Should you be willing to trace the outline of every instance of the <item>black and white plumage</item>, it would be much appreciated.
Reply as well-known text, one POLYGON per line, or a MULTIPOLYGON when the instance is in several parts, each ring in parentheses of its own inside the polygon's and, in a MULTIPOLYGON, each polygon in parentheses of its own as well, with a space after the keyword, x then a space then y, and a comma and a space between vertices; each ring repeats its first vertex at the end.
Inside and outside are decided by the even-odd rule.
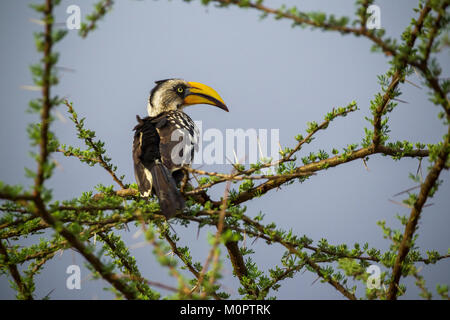
POLYGON ((156 86, 151 92, 147 108, 149 116, 142 119, 137 115, 138 123, 134 129, 133 156, 135 176, 141 196, 148 197, 155 194, 158 198, 162 212, 168 220, 185 207, 185 201, 177 186, 183 178, 184 174, 181 168, 192 163, 194 154, 197 147, 199 136, 198 130, 191 118, 182 111, 184 107, 196 104, 207 104, 214 105, 228 112, 228 110, 220 96, 211 88, 203 84, 176 79, 169 79, 156 82, 156 86))

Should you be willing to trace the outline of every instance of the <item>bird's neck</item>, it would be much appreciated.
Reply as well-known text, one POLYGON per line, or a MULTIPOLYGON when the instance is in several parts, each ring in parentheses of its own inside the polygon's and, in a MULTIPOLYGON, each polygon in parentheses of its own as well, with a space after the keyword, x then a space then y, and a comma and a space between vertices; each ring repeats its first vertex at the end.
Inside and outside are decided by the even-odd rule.
POLYGON ((153 107, 150 102, 148 102, 147 109, 147 110, 149 117, 155 117, 157 116, 162 112, 156 108, 153 107))
POLYGON ((178 111, 182 112, 183 110, 183 108, 179 108, 173 107, 174 108, 168 107, 157 107, 153 106, 149 101, 147 105, 147 110, 149 117, 156 117, 160 115, 165 112, 173 112, 178 111))

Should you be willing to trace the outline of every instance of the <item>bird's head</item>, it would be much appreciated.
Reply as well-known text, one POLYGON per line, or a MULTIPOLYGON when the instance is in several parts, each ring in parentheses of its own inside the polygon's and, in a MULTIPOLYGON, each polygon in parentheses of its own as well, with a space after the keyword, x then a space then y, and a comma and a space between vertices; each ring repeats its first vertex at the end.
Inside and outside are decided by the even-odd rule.
POLYGON ((228 112, 228 109, 224 102, 217 92, 210 87, 200 83, 194 82, 190 82, 180 79, 169 79, 165 80, 156 81, 156 86, 151 90, 147 108, 149 116, 153 117, 167 111, 180 110, 187 106, 198 104, 207 104, 216 106, 228 112))

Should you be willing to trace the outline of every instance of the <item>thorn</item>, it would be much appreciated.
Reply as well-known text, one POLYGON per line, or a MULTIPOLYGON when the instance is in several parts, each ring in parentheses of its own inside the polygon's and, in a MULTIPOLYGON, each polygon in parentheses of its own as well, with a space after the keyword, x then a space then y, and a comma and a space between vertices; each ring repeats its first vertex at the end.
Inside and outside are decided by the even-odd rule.
POLYGON ((420 157, 419 162, 419 163, 416 175, 419 175, 420 172, 420 182, 423 183, 423 177, 421 163, 422 163, 422 159, 420 157))
POLYGON ((395 197, 408 192, 418 188, 420 187, 420 185, 418 186, 412 187, 408 189, 405 190, 393 195, 393 197, 395 197))
POLYGON ((257 138, 258 147, 261 159, 261 161, 264 157, 264 155, 263 155, 261 146, 259 136, 257 138))
POLYGON ((94 241, 93 239, 94 245, 96 245, 97 233, 94 233, 94 241))
POLYGON ((43 299, 48 299, 51 294, 55 291, 55 288, 54 288, 48 292, 44 297, 43 299))
POLYGON ((404 207, 410 209, 412 209, 412 207, 401 202, 396 201, 391 199, 388 200, 393 203, 404 207))
POLYGON ((173 231, 176 236, 177 234, 177 232, 176 231, 169 222, 166 221, 171 230, 173 231))
POLYGON ((234 149, 233 148, 233 152, 235 160, 235 164, 239 164, 239 159, 238 161, 237 155, 234 149))
POLYGON ((279 141, 278 140, 278 144, 280 151, 280 153, 283 154, 283 150, 281 145, 279 141))
POLYGON ((62 171, 63 171, 63 167, 56 159, 52 159, 52 161, 55 165, 56 167, 62 171))
POLYGON ((36 24, 43 26, 45 25, 45 22, 42 20, 31 18, 30 17, 29 21, 36 24))
MULTIPOLYGON (((196 291, 197 287, 198 289, 198 284, 197 284, 190 290, 190 294, 191 294, 196 291)), ((201 289, 199 289, 199 292, 201 292, 201 289)))
POLYGON ((142 233, 142 229, 138 229, 133 235, 132 237, 133 239, 137 239, 142 233))
POLYGON ((170 254, 171 258, 173 258, 174 252, 172 251, 170 251, 163 256, 169 256, 170 254))
POLYGON ((41 86, 25 85, 21 85, 20 88, 24 90, 33 91, 41 91, 42 89, 42 87, 41 86))
POLYGON ((311 286, 315 284, 320 278, 321 277, 317 277, 311 284, 311 286))
POLYGON ((148 243, 147 241, 143 241, 130 245, 130 248, 131 250, 140 248, 145 246, 149 244, 148 243))
POLYGON ((369 173, 370 171, 368 167, 365 159, 364 158, 362 160, 365 168, 369 173))
POLYGON ((405 82, 406 82, 420 89, 421 89, 423 88, 418 85, 406 79, 405 78, 405 82))
POLYGON ((63 123, 67 123, 67 120, 59 110, 55 110, 55 114, 59 120, 63 123))
POLYGON ((420 75, 415 67, 413 67, 413 69, 416 75, 420 78, 422 78, 422 76, 420 75))
POLYGON ((56 27, 66 27, 67 25, 67 23, 65 22, 55 22, 53 25, 56 27))
POLYGON ((199 186, 200 184, 200 183, 195 173, 193 172, 192 171, 192 175, 196 181, 199 186))
POLYGON ((407 104, 409 104, 409 102, 396 98, 392 98, 392 100, 407 104))
POLYGON ((82 278, 80 282, 83 283, 84 283, 89 280, 91 279, 91 275, 89 275, 85 276, 84 278, 82 278))
POLYGON ((73 72, 73 73, 77 71, 75 69, 61 66, 55 66, 55 68, 60 70, 62 71, 73 72))
POLYGON ((232 161, 226 156, 225 155, 226 160, 232 165, 234 165, 233 161, 232 161))

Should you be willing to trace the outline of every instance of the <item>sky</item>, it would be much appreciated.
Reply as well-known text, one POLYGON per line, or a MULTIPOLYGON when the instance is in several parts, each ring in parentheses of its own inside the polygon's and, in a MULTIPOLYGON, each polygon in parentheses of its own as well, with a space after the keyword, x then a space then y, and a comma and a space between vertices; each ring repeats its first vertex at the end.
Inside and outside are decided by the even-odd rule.
MULTIPOLYGON (((229 113, 203 105, 185 109, 192 119, 202 122, 203 129, 273 129, 278 130, 281 146, 295 146, 295 134, 304 133, 309 121, 319 121, 334 107, 345 106, 354 99, 361 110, 333 122, 327 130, 317 134, 315 141, 301 150, 300 157, 322 149, 331 154, 332 147, 340 150, 350 143, 360 143, 369 124, 363 117, 370 115, 369 102, 379 90, 376 77, 389 69, 388 59, 381 54, 371 53, 369 40, 352 36, 291 27, 289 22, 270 18, 260 21, 258 12, 236 8, 203 7, 199 2, 120 0, 87 39, 81 39, 74 30, 54 48, 60 53, 59 66, 71 69, 60 73, 60 83, 53 92, 69 99, 80 117, 86 117, 86 126, 96 131, 97 137, 105 142, 108 153, 127 183, 134 182, 131 148, 136 115, 145 116, 147 100, 155 81, 174 77, 204 83, 216 89, 227 104, 229 113)), ((403 200, 393 195, 415 185, 407 176, 417 171, 418 160, 408 158, 398 162, 378 154, 369 158, 367 171, 360 160, 321 172, 303 184, 298 183, 270 191, 266 196, 246 202, 248 215, 254 218, 260 211, 266 214, 264 222, 276 222, 279 227, 292 230, 299 236, 305 235, 317 241, 324 237, 332 244, 368 242, 370 246, 386 250, 390 244, 376 223, 384 219, 388 226, 400 228, 396 214, 409 215, 409 210, 388 200, 403 200)), ((30 149, 26 131, 27 124, 36 120, 35 115, 26 114, 28 102, 40 93, 21 89, 21 85, 33 85, 28 66, 40 59, 34 48, 33 33, 42 28, 29 20, 40 18, 28 6, 29 0, 0 2, 0 31, 2 43, 0 50, 0 180, 10 184, 31 184, 24 174, 24 167, 36 167, 28 155, 30 149)), ((114 296, 101 288, 108 286, 103 280, 92 280, 81 256, 69 250, 52 259, 36 280, 36 297, 43 297, 51 291, 51 299, 110 299, 114 296), (66 269, 71 263, 82 266, 82 290, 68 290, 66 269)), ((437 118, 439 109, 428 101, 426 91, 406 83, 401 85, 403 102, 390 115, 391 140, 433 143, 440 141, 446 130, 437 118)), ((420 218, 418 244, 423 252, 435 250, 445 254, 450 244, 449 226, 450 186, 448 171, 442 173, 443 184, 420 218)), ((94 188, 98 183, 113 185, 111 177, 100 167, 89 167, 73 158, 53 155, 59 165, 49 183, 55 199, 70 199, 94 188)), ((281 288, 274 294, 280 299, 343 299, 341 295, 329 285, 317 281, 314 274, 307 272, 281 282, 281 288)), ((175 285, 166 269, 160 268, 149 246, 140 246, 144 238, 134 236, 136 229, 130 225, 130 232, 120 232, 136 259, 144 277, 175 285)), ((381 8, 381 24, 389 36, 398 38, 411 19, 416 0, 378 1, 374 2, 381 8)), ((297 1, 265 1, 268 6, 295 5, 303 11, 320 11, 354 17, 354 1, 313 0, 297 1)), ((182 246, 189 245, 195 261, 205 261, 209 251, 206 235, 215 229, 202 229, 199 236, 194 225, 186 228, 175 225, 182 246)), ((257 252, 252 258, 266 271, 278 262, 284 250, 276 245, 268 246, 260 240, 253 244, 246 243, 257 252)), ((82 147, 64 107, 60 106, 56 111, 59 115, 53 127, 61 143, 82 147)), ((449 261, 442 261, 435 265, 425 266, 421 272, 433 293, 437 283, 450 283, 449 261)), ((68 16, 65 9, 72 4, 80 5, 82 18, 91 11, 94 1, 63 0, 56 11, 56 22, 63 24, 68 16)), ((231 265, 225 264, 223 280, 224 289, 236 299, 238 282, 232 275, 231 265)), ((15 298, 6 276, 0 278, 0 299, 15 298)), ((450 75, 449 50, 439 55, 444 77, 450 75)), ((205 170, 231 172, 230 164, 201 166, 205 170)), ((411 280, 407 280, 408 289, 404 298, 416 298, 418 291, 411 280)), ((216 200, 224 193, 222 186, 210 191, 216 200)), ((20 240, 23 245, 30 245, 37 237, 20 240)), ((415 74, 408 78, 415 83, 421 82, 415 74)), ((36 236, 49 237, 51 232, 36 236)))

